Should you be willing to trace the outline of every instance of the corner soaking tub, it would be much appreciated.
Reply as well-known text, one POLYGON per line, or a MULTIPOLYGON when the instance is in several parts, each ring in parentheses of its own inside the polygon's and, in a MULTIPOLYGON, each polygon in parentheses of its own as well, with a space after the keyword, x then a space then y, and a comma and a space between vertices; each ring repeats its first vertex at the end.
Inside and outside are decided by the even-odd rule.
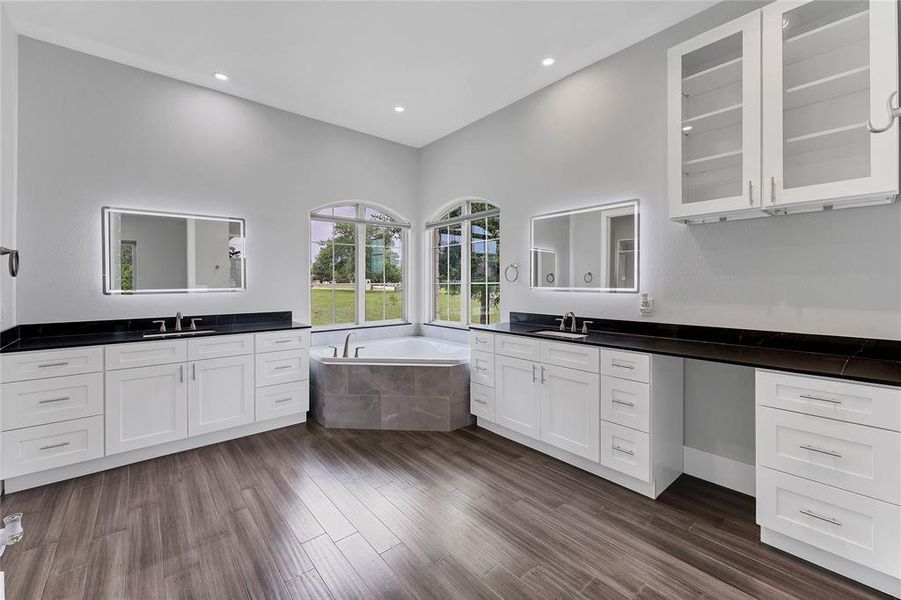
POLYGON ((470 424, 469 397, 469 346, 426 337, 408 337, 352 342, 349 350, 350 358, 335 357, 333 348, 320 346, 311 348, 311 410, 314 419, 326 428, 337 428, 448 431, 470 424), (359 357, 352 357, 359 347, 359 357))

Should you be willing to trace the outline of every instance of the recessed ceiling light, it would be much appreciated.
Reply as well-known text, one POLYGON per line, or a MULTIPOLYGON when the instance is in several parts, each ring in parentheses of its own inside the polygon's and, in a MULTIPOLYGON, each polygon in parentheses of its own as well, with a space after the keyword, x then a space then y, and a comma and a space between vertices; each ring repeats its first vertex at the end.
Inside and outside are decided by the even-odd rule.
POLYGON ((215 72, 213 75, 215 79, 219 80, 220 81, 227 81, 229 80, 229 76, 224 73, 220 72, 215 72))
POLYGON ((551 57, 546 57, 548 58, 543 59, 541 64, 546 67, 552 66, 555 62, 555 59, 551 57))
POLYGON ((401 106, 395 106, 394 109, 394 111, 398 113, 402 113, 406 111, 405 107, 401 106))

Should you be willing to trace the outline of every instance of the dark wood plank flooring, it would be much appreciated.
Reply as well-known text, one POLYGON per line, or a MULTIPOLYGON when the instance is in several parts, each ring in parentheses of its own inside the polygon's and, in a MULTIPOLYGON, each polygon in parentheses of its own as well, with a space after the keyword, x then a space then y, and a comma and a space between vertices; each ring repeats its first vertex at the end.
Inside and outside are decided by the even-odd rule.
POLYGON ((8 600, 50 598, 209 599, 284 598, 487 599, 587 599, 876 598, 879 594, 760 544, 753 499, 684 475, 656 502, 475 427, 446 434, 329 430, 310 424, 286 428, 5 496, 2 513, 23 511, 26 537, 3 556, 8 600))

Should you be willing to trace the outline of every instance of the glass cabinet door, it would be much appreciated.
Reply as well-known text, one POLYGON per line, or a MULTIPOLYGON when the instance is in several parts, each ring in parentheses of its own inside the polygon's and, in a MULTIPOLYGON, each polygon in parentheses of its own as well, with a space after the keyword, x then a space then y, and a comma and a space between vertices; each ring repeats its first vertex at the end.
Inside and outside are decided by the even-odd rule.
POLYGON ((881 134, 870 133, 866 122, 871 118, 877 125, 887 121, 886 100, 898 87, 898 47, 896 2, 889 0, 783 1, 763 8, 763 151, 764 203, 767 208, 776 208, 813 202, 823 204, 829 201, 893 195, 898 190, 898 125, 881 134))
POLYGON ((760 13, 756 12, 712 30, 670 49, 668 55, 668 190, 671 220, 705 220, 696 218, 707 216, 715 218, 761 208, 760 171, 760 13))

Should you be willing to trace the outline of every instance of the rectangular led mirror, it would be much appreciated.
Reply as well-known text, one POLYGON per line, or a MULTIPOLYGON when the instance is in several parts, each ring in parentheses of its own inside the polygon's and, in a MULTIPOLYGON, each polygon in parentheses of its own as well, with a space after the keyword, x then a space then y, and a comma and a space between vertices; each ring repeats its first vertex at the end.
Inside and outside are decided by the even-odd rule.
POLYGON ((103 227, 103 285, 105 294, 135 294, 201 292, 232 292, 246 290, 245 239, 244 220, 226 217, 203 216, 106 207, 102 209, 103 227))
POLYGON ((637 199, 537 216, 531 219, 531 287, 564 291, 639 292, 639 202, 637 199))

